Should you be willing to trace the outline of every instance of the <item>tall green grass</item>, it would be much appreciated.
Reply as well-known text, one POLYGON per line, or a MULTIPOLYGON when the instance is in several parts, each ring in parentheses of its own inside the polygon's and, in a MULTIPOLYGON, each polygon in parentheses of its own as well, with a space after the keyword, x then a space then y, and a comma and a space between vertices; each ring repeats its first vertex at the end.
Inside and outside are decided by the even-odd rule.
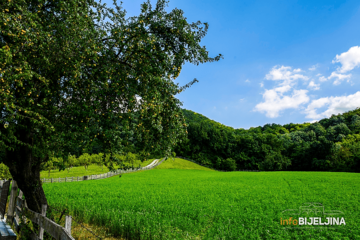
POLYGON ((360 239, 360 228, 359 224, 360 214, 360 175, 356 173, 300 172, 227 172, 175 169, 153 169, 155 170, 138 172, 96 181, 91 181, 47 184, 43 186, 50 205, 55 205, 70 209, 75 218, 79 218, 87 222, 108 227, 113 235, 135 239, 360 239), (323 204, 326 210, 341 210, 346 221, 346 226, 336 226, 332 229, 321 226, 315 226, 305 229, 289 229, 280 224, 280 218, 285 216, 281 212, 287 209, 298 209, 306 202, 319 202, 323 204))

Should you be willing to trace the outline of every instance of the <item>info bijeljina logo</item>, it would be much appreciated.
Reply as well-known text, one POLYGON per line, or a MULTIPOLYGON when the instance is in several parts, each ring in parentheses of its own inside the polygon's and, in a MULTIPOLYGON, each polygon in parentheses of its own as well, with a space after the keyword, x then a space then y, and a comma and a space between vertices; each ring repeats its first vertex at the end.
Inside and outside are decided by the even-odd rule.
POLYGON ((280 219, 280 224, 288 228, 312 228, 316 227, 323 228, 321 227, 333 228, 339 226, 346 226, 346 221, 343 212, 338 210, 330 210, 326 209, 321 203, 308 202, 299 207, 299 209, 289 209, 282 211, 282 216, 280 219))

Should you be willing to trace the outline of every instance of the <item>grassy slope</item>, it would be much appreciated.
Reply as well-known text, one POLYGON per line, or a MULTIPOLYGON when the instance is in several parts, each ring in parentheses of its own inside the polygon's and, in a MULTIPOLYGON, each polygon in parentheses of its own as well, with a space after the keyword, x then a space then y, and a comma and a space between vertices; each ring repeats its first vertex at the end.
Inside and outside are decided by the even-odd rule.
POLYGON ((184 169, 191 170, 189 169, 198 170, 214 171, 214 170, 204 167, 190 161, 178 158, 169 158, 161 164, 154 169, 184 169))
MULTIPOLYGON (((43 171, 39 174, 41 178, 56 178, 62 177, 60 178, 69 177, 73 177, 91 175, 100 174, 109 172, 108 168, 104 166, 103 169, 100 166, 96 165, 89 165, 87 171, 84 166, 78 167, 74 167, 70 169, 69 173, 67 169, 63 171, 55 170, 51 170, 50 175, 50 177, 49 176, 48 171, 43 171)), ((149 159, 149 160, 142 162, 138 160, 134 163, 134 167, 138 167, 139 163, 141 167, 149 165, 154 159, 149 159)))

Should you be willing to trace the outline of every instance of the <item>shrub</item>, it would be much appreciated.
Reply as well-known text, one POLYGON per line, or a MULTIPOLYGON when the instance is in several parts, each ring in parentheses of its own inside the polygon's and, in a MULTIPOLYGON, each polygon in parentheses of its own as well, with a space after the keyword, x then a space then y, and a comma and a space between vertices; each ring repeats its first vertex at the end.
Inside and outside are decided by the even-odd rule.
POLYGON ((5 164, 1 163, 0 164, 0 178, 3 179, 8 179, 12 178, 12 177, 8 168, 5 164))
POLYGON ((224 170, 230 171, 234 171, 238 168, 237 167, 235 160, 231 158, 227 158, 226 160, 222 162, 222 163, 224 170))

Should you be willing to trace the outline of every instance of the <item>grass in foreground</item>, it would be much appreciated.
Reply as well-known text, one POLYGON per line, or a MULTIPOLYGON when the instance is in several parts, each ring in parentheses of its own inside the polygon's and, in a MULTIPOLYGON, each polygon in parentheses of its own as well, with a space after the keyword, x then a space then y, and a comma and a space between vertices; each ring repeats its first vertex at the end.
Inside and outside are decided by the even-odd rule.
MULTIPOLYGON (((110 171, 105 165, 102 169, 102 167, 94 164, 90 165, 89 165, 87 171, 84 166, 74 167, 70 169, 70 173, 66 168, 64 171, 59 171, 58 169, 52 170, 51 169, 50 176, 48 171, 41 171, 40 176, 40 178, 57 178, 62 177, 60 178, 69 177, 73 177, 91 175, 106 173, 110 171)), ((135 161, 134 166, 134 167, 138 167, 139 165, 143 167, 149 165, 154 159, 150 159, 143 162, 139 160, 135 161)), ((131 167, 131 164, 126 164, 130 167, 131 167)))
POLYGON ((138 172, 96 181, 91 181, 47 184, 43 186, 50 205, 67 208, 71 211, 74 216, 92 224, 106 227, 114 236, 138 239, 360 239, 360 227, 358 223, 360 216, 360 175, 356 173, 306 172, 226 172, 174 169, 155 169, 150 171, 138 172), (342 211, 347 225, 336 226, 332 229, 325 226, 309 226, 303 229, 292 229, 280 224, 280 219, 289 219, 281 212, 287 209, 293 209, 297 210, 307 202, 315 202, 322 203, 325 207, 325 211, 334 210, 342 211))

